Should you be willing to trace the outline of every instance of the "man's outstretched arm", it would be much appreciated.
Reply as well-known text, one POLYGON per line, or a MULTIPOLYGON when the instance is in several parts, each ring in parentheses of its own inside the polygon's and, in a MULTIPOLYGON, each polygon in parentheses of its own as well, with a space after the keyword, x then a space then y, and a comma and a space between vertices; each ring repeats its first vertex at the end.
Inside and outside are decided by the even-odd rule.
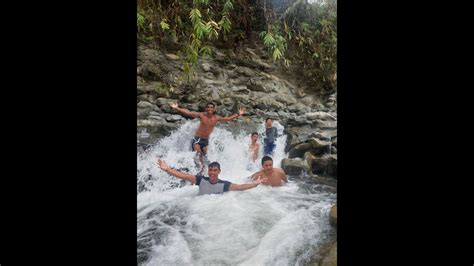
POLYGON ((259 177, 259 178, 254 181, 255 182, 244 184, 236 184, 232 183, 229 188, 229 190, 234 191, 240 191, 249 189, 257 187, 260 184, 267 181, 267 178, 263 178, 263 179, 259 177))
POLYGON ((187 174, 170 168, 165 161, 160 159, 159 161, 158 159, 158 166, 164 171, 169 174, 178 178, 186 180, 192 182, 194 185, 196 182, 196 177, 193 175, 187 174))
POLYGON ((218 120, 224 122, 228 122, 233 120, 241 116, 245 113, 245 108, 240 108, 238 113, 228 117, 219 117, 218 120))
POLYGON ((200 116, 200 114, 196 112, 192 112, 188 110, 183 108, 179 108, 177 103, 170 102, 170 107, 183 114, 187 116, 195 118, 199 118, 200 116))

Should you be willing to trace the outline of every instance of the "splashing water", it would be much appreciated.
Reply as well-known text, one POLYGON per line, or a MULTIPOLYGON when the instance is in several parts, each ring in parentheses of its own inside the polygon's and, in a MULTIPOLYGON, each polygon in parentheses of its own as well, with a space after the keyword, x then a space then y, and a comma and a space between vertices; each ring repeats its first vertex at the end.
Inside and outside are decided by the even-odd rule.
MULTIPOLYGON (((172 167, 195 174, 199 171, 199 167, 195 162, 195 153, 191 151, 191 139, 200 121, 194 119, 185 123, 170 136, 162 139, 154 146, 146 151, 137 155, 137 235, 138 257, 136 262, 140 265, 302 265, 316 255, 321 245, 334 237, 335 231, 330 227, 328 217, 330 208, 336 201, 336 194, 315 190, 313 185, 295 177, 290 177, 288 185, 281 187, 260 186, 246 191, 233 191, 218 195, 207 195, 197 196, 199 187, 168 175, 159 169, 156 164, 157 158, 162 158, 172 167)), ((240 184, 250 182, 248 176, 260 169, 260 162, 263 152, 263 139, 259 139, 261 144, 260 155, 255 163, 251 162, 248 150, 251 132, 233 133, 217 125, 209 138, 208 162, 217 161, 221 166, 220 179, 240 184)), ((286 157, 284 151, 286 140, 286 134, 276 140, 276 147, 273 158, 275 167, 279 167, 282 159, 286 157)), ((275 120, 279 135, 283 133, 283 127, 275 120)), ((264 132, 264 123, 258 126, 258 132, 264 132)))

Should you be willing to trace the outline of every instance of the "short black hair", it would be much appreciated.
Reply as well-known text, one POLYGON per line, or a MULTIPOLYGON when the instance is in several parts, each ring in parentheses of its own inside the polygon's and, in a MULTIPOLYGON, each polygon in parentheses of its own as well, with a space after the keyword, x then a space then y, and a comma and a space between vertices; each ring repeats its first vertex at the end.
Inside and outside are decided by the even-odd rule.
POLYGON ((213 108, 215 108, 215 104, 211 102, 209 102, 206 104, 206 108, 208 105, 212 105, 213 108))
POLYGON ((266 160, 267 162, 269 160, 273 162, 273 159, 269 156, 264 156, 261 161, 262 166, 266 160))
POLYGON ((208 168, 217 167, 220 171, 220 164, 217 162, 213 162, 209 164, 208 167, 208 168))
POLYGON ((265 120, 266 123, 268 119, 269 121, 269 119, 273 121, 273 119, 269 117, 268 116, 265 120))
POLYGON ((251 136, 256 135, 258 136, 258 133, 257 132, 253 132, 252 131, 251 136))

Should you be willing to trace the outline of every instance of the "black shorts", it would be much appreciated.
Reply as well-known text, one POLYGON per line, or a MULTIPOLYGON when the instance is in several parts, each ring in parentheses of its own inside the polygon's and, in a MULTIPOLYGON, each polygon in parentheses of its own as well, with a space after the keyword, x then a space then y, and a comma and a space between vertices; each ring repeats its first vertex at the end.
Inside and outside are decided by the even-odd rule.
POLYGON ((192 140, 191 146, 192 150, 192 151, 196 151, 194 149, 194 145, 197 144, 200 146, 202 152, 205 153, 203 149, 204 147, 208 146, 209 141, 206 139, 195 136, 192 140))

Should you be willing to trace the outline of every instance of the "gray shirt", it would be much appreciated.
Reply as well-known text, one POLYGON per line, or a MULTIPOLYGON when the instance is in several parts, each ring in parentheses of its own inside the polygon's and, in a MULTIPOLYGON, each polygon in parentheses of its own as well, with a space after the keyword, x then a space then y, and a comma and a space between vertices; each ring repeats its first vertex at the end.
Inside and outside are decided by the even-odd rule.
POLYGON ((223 180, 218 179, 216 183, 212 184, 209 180, 209 177, 205 177, 200 175, 196 175, 196 183, 199 187, 199 191, 198 195, 211 194, 221 194, 224 192, 230 191, 229 190, 231 182, 223 180))

